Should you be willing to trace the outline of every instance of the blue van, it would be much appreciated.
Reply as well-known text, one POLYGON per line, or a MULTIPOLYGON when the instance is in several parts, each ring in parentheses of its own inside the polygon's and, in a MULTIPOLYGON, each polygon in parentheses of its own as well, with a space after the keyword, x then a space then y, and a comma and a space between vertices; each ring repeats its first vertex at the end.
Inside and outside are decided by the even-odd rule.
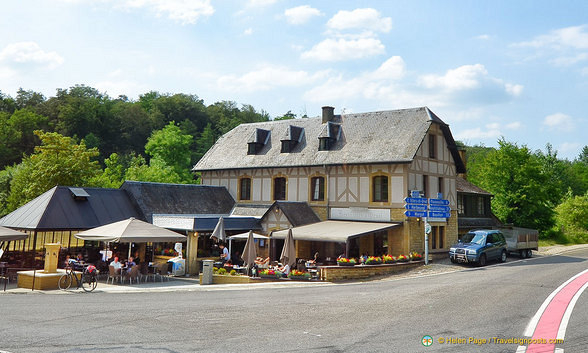
POLYGON ((457 244, 450 247, 449 256, 451 262, 474 263, 484 267, 489 260, 498 260, 505 263, 507 256, 507 245, 503 234, 497 230, 476 230, 468 232, 457 244))

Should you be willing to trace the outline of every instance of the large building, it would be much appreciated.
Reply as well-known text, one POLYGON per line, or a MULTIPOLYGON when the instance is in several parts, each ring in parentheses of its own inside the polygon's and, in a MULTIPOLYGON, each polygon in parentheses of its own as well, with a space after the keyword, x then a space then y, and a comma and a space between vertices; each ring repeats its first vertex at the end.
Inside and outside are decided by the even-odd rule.
MULTIPOLYGON (((333 107, 324 107, 321 117, 246 124, 241 125, 222 136, 194 167, 193 171, 200 173, 203 185, 225 186, 237 202, 237 208, 243 209, 269 206, 275 201, 306 202, 324 222, 304 226, 305 235, 298 233, 297 247, 298 257, 310 258, 315 250, 334 255, 344 250, 352 256, 362 253, 376 254, 384 252, 392 254, 424 251, 424 221, 404 216, 404 199, 414 190, 419 190, 424 197, 435 198, 440 193, 450 202, 451 218, 429 219, 433 229, 429 246, 432 252, 445 250, 458 236, 456 175, 466 172, 448 125, 426 107, 366 113, 335 115, 333 107), (338 227, 333 221, 352 221, 354 226, 338 227), (338 233, 337 237, 329 236, 329 227, 338 233)), ((265 226, 268 233, 285 227, 265 226)), ((297 239, 297 228, 293 236, 297 239)))

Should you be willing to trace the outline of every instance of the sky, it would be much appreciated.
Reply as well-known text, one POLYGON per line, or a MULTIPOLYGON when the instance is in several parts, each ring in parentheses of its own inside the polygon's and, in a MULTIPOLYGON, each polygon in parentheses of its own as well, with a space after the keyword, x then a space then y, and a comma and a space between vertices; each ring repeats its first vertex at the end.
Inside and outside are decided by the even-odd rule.
POLYGON ((560 158, 575 159, 588 141, 588 115, 582 105, 588 100, 588 1, 493 0, 489 1, 414 0, 406 1, 172 0, 20 0, 0 2, 0 92, 15 97, 19 88, 41 92, 47 97, 54 96, 58 88, 64 89, 80 84, 91 86, 112 97, 124 95, 134 100, 148 92, 196 94, 208 105, 225 100, 251 105, 275 118, 290 111, 298 116, 320 116, 322 105, 334 106, 336 113, 356 113, 427 106, 449 125, 455 139, 471 145, 497 146, 500 138, 537 150, 545 150, 547 143, 553 144, 560 158))

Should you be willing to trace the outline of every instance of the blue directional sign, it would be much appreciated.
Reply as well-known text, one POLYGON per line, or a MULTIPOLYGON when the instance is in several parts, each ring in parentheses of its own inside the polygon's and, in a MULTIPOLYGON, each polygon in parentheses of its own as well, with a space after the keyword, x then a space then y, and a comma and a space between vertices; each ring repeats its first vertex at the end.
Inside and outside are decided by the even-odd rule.
MULTIPOLYGON (((436 212, 432 211, 434 212, 428 212, 428 217, 433 218, 448 218, 451 216, 450 212, 436 212)), ((405 213, 408 212, 407 210, 405 213)))
POLYGON ((449 200, 443 199, 429 199, 429 203, 430 205, 441 206, 445 206, 449 205, 449 200))
POLYGON ((406 210, 423 211, 427 211, 427 205, 415 204, 405 204, 404 206, 406 210))
POLYGON ((450 210, 451 210, 449 206, 436 206, 432 205, 428 207, 429 212, 430 211, 445 212, 450 212, 450 210))
POLYGON ((407 197, 403 200, 407 203, 410 204, 422 204, 426 205, 427 203, 427 199, 425 198, 417 198, 407 197))
POLYGON ((427 217, 427 212, 425 211, 405 211, 404 214, 408 217, 427 217))
POLYGON ((412 190, 411 193, 411 197, 414 198, 420 198, 420 191, 418 190, 412 190))

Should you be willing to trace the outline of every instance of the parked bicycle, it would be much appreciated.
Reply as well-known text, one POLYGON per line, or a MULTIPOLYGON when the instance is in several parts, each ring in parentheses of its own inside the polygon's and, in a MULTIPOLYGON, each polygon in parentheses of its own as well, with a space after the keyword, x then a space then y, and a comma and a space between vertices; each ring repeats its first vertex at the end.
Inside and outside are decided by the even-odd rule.
POLYGON ((59 288, 63 290, 68 290, 75 281, 77 290, 81 287, 84 291, 89 292, 93 291, 97 285, 97 270, 95 266, 91 265, 85 267, 81 273, 77 272, 77 274, 71 266, 65 267, 66 273, 60 277, 58 284, 59 288))

